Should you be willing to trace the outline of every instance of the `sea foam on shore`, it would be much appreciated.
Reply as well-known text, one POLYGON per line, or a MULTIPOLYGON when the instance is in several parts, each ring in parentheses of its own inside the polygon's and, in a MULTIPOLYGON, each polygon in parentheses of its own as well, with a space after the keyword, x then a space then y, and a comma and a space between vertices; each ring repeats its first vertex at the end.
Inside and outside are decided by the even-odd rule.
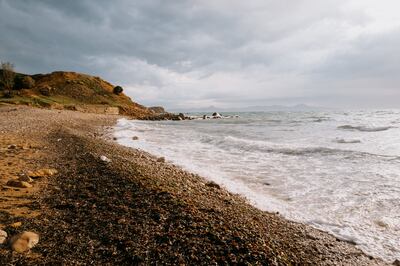
POLYGON ((164 156, 172 162, 212 180, 224 186, 232 192, 244 195, 256 206, 264 210, 279 212, 289 219, 307 223, 333 234, 339 238, 355 243, 368 254, 390 261, 400 257, 400 250, 398 246, 400 239, 399 206, 397 202, 400 194, 398 183, 400 176, 398 165, 400 152, 399 111, 390 110, 386 112, 298 112, 242 113, 238 119, 183 121, 179 122, 165 121, 150 122, 121 119, 115 128, 114 134, 120 144, 145 150, 158 156, 164 156), (139 139, 133 140, 134 135, 139 139))

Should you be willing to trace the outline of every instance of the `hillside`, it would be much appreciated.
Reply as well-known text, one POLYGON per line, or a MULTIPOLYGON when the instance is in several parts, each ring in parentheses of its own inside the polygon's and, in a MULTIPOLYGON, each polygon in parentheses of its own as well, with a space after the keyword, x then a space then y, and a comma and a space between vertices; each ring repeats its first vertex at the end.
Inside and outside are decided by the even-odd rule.
POLYGON ((141 118, 151 116, 154 112, 143 106, 134 102, 127 96, 123 93, 118 94, 114 93, 114 86, 108 82, 101 79, 101 78, 79 73, 58 71, 47 74, 28 75, 17 73, 15 79, 16 80, 15 87, 11 92, 12 95, 6 95, 5 90, 0 90, 0 103, 19 104, 56 109, 66 109, 93 112, 100 112, 107 109, 114 110, 119 109, 119 113, 137 118, 141 118), (18 81, 28 76, 34 80, 32 87, 28 89, 24 84, 18 84, 18 81))

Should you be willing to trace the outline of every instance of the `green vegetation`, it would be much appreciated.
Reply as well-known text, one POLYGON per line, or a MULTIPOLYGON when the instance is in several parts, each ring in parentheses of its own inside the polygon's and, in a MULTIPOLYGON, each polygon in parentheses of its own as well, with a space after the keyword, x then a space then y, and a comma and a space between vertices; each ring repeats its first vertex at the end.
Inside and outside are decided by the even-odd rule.
POLYGON ((7 91, 8 90, 12 90, 14 85, 14 76, 15 78, 14 66, 12 63, 8 62, 1 62, 1 69, 0 82, 1 84, 3 89, 7 91))

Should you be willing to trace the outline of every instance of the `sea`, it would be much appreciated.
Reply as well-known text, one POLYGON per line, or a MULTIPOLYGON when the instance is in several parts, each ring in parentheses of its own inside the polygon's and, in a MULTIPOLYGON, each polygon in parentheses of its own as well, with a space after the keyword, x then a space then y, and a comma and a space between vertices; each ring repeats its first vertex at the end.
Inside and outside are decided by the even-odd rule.
POLYGON ((233 193, 238 193, 246 197, 251 204, 265 211, 276 212, 288 219, 304 223, 330 233, 341 239, 354 243, 367 254, 378 257, 390 262, 400 258, 400 110, 352 110, 342 111, 335 110, 331 111, 222 113, 223 119, 201 119, 203 114, 191 114, 195 120, 173 121, 144 121, 120 119, 114 129, 114 134, 119 144, 140 149, 155 155, 165 157, 168 161, 200 175, 221 185, 233 193), (133 140, 132 136, 137 136, 139 140, 133 140))

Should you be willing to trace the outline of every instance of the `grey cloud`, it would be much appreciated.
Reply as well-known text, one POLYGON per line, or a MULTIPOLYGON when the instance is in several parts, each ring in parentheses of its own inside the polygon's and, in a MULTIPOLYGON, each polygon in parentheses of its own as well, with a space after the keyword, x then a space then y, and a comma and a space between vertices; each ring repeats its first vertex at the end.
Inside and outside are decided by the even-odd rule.
MULTIPOLYGON (((101 76, 115 83, 124 85, 134 98, 147 104, 165 104, 173 107, 193 103, 230 105, 242 101, 244 105, 256 102, 260 104, 274 101, 291 102, 295 99, 333 105, 331 99, 343 97, 347 93, 361 99, 362 93, 382 95, 382 87, 389 89, 386 94, 398 96, 399 47, 398 28, 393 27, 376 31, 373 24, 376 19, 363 8, 350 8, 349 3, 358 6, 368 5, 359 0, 341 1, 330 0, 318 2, 309 0, 289 1, 256 0, 252 1, 221 0, 207 1, 194 0, 190 1, 177 0, 173 1, 83 0, 58 1, 44 0, 31 1, 23 0, 0 0, 0 59, 14 62, 18 70, 31 73, 64 70, 80 71, 101 76)), ((382 107, 391 101, 381 96, 382 107)))

